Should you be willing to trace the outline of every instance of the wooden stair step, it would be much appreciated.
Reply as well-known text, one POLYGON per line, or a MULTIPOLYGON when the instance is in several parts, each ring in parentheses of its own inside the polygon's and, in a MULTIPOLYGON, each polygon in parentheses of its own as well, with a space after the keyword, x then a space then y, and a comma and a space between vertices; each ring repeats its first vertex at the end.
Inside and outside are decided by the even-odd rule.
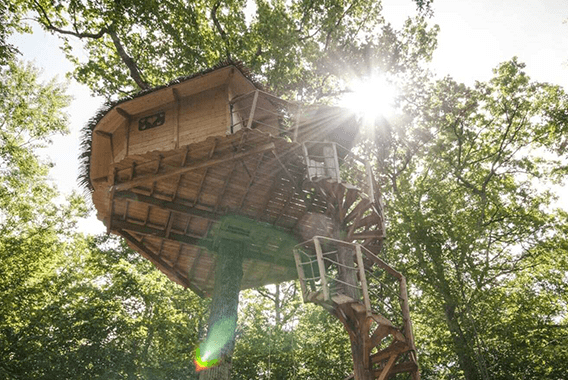
POLYGON ((397 356, 400 354, 410 350, 410 347, 404 342, 399 341, 395 341, 388 347, 383 350, 376 353, 370 356, 371 362, 372 364, 376 364, 393 356, 397 356))
POLYGON ((349 304, 354 304, 358 302, 352 298, 346 295, 342 294, 338 294, 331 297, 331 298, 334 303, 338 305, 349 304))
POLYGON ((418 370, 418 364, 412 361, 408 361, 406 362, 400 363, 393 366, 389 372, 389 376, 394 375, 398 373, 411 372, 418 370))

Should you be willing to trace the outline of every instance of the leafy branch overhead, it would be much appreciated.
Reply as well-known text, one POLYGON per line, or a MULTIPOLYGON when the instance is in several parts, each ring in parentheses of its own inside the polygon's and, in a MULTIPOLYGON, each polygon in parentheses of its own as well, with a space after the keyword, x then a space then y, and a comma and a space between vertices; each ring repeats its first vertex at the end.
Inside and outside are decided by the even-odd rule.
MULTIPOLYGON (((95 93, 110 97, 129 93, 168 82, 176 78, 206 69, 223 60, 238 60, 257 73, 279 93, 288 95, 301 94, 308 99, 330 93, 329 88, 347 75, 378 65, 382 70, 394 72, 410 69, 410 65, 417 65, 429 59, 435 44, 436 28, 428 29, 420 17, 408 23, 404 31, 394 32, 381 16, 381 3, 370 0, 347 2, 335 0, 281 2, 277 1, 180 1, 174 0, 151 2, 141 0, 89 2, 61 1, 54 3, 43 0, 34 0, 31 8, 35 11, 37 21, 47 30, 64 38, 66 55, 75 63, 74 75, 77 80, 90 86, 95 93), (84 60, 73 48, 69 37, 81 39, 88 60, 84 60), (417 56, 408 45, 419 42, 422 46, 417 56), (422 39, 408 39, 407 34, 422 34, 422 39)), ((426 14, 430 4, 418 4, 426 14)))

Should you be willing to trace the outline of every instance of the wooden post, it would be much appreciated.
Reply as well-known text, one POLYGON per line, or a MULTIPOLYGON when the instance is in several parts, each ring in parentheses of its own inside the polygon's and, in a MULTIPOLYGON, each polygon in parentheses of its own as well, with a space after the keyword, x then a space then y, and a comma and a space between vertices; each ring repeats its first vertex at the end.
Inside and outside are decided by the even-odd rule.
POLYGON ((367 317, 370 317, 372 313, 367 284, 365 270, 363 261, 362 257, 361 246, 358 244, 356 244, 356 255, 357 263, 359 270, 359 275, 363 294, 363 298, 365 306, 367 313, 367 317))
POLYGON ((257 102, 258 98, 259 91, 257 90, 256 89, 254 96, 251 108, 249 115, 249 118, 247 122, 247 129, 251 129, 257 102))
POLYGON ((366 317, 366 313, 362 314, 353 310, 349 310, 352 306, 349 304, 344 304, 336 307, 339 312, 336 314, 348 332, 350 340, 351 351, 353 362, 354 380, 373 380, 374 378, 371 368, 369 350, 369 331, 371 323, 370 318, 366 317))
MULTIPOLYGON (((417 365, 418 360, 415 347, 409 308, 407 288, 406 280, 403 275, 400 279, 400 285, 401 307, 403 316, 404 328, 404 334, 407 340, 408 345, 412 351, 410 353, 412 359, 417 365)), ((411 372, 412 380, 420 380, 420 372, 417 370, 411 372)))
POLYGON ((313 241, 314 241, 318 266, 322 287, 324 297, 324 301, 329 301, 330 299, 329 289, 327 284, 325 267, 323 260, 323 255, 320 242, 318 238, 314 237, 313 241))
POLYGON ((300 119, 301 106, 299 104, 296 109, 296 115, 294 123, 294 127, 292 140, 293 142, 297 142, 300 119))
POLYGON ((338 183, 341 183, 340 174, 340 169, 338 155, 337 146, 335 142, 333 142, 332 145, 333 146, 334 160, 336 171, 336 178, 338 183))
POLYGON ((369 163, 365 162, 367 178, 367 184, 369 187, 369 193, 368 191, 369 199, 373 202, 375 202, 374 187, 372 173, 371 167, 369 163))
POLYGON ((301 290, 302 294, 303 302, 306 303, 307 301, 307 296, 306 277, 303 268, 300 256, 297 249, 294 249, 293 252, 295 260, 297 270, 300 281, 301 290))
POLYGON ((176 88, 172 88, 172 92, 174 99, 175 103, 174 108, 174 128, 173 137, 174 145, 174 149, 178 149, 179 147, 179 123, 181 99, 180 98, 179 92, 176 88))
POLYGON ((231 360, 235 342, 235 333, 237 321, 238 300, 243 273, 242 266, 244 252, 246 248, 243 243, 221 238, 219 243, 217 264, 216 265, 214 290, 208 323, 208 331, 206 339, 200 348, 200 356, 211 355, 215 357, 203 358, 207 360, 215 358, 220 360, 220 364, 213 368, 204 370, 200 373, 199 380, 230 380, 231 360))
POLYGON ((355 253, 351 247, 347 247, 342 244, 338 244, 337 251, 337 260, 340 264, 338 267, 338 279, 342 282, 337 285, 343 289, 343 293, 355 301, 360 301, 360 296, 357 279, 357 270, 354 269, 356 260, 355 253))

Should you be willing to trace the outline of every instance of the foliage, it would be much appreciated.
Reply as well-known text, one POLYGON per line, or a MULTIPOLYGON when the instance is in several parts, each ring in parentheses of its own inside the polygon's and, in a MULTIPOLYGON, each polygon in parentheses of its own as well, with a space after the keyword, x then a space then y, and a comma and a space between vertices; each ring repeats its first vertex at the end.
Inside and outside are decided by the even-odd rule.
POLYGON ((295 282, 258 290, 245 292, 242 297, 237 344, 233 360, 233 378, 238 379, 319 379, 323 378, 342 379, 352 373, 352 366, 348 336, 337 319, 320 307, 312 304, 303 304, 295 282))
POLYGON ((29 27, 23 21, 23 16, 28 8, 25 1, 17 0, 13 0, 9 2, 0 2, 0 66, 8 64, 19 52, 16 47, 9 43, 8 42, 9 37, 15 32, 30 32, 29 27))
POLYGON ((204 303, 193 294, 172 283, 149 263, 114 239, 106 237, 84 239, 76 236, 73 243, 59 256, 55 269, 41 278, 36 277, 23 296, 30 299, 26 308, 19 308, 19 327, 10 329, 5 338, 8 346, 5 353, 10 359, 5 370, 9 378, 63 378, 86 379, 100 378, 109 379, 131 378, 152 379, 180 379, 195 378, 193 356, 197 341, 198 328, 203 319, 204 303))
POLYGON ((65 202, 57 200, 58 192, 47 180, 48 165, 41 162, 36 153, 37 148, 48 143, 51 136, 66 130, 66 115, 61 111, 68 99, 60 85, 52 81, 44 84, 37 83, 37 72, 31 67, 12 62, 1 71, 0 113, 3 121, 0 136, 0 317, 0 379, 35 378, 39 379, 56 378, 68 379, 117 378, 131 377, 142 378, 186 379, 194 376, 192 359, 205 304, 194 295, 174 284, 137 254, 108 237, 85 238, 74 232, 77 218, 86 214, 85 205, 80 197, 73 195, 65 202))
MULTIPOLYGON (((381 15, 381 3, 370 0, 349 3, 335 0, 301 1, 285 2, 278 0, 191 1, 172 0, 156 2, 142 0, 87 2, 34 0, 38 20, 44 27, 66 39, 65 52, 75 64, 74 78, 88 85, 95 93, 111 97, 165 83, 177 77, 194 73, 210 67, 222 60, 239 60, 256 73, 278 93, 310 99, 337 94, 337 84, 349 74, 368 72, 376 67, 385 71, 408 70, 429 59, 435 45, 436 28, 428 29, 422 17, 410 20, 401 32, 394 31, 381 15), (88 60, 81 60, 72 48, 68 38, 81 37, 88 60)), ((419 9, 429 10, 429 2, 418 2, 419 9)))
MULTIPOLYGON (((499 338, 513 345, 515 330, 557 332, 550 336, 562 337, 565 326, 566 305, 560 292, 547 293, 557 307, 548 309, 535 300, 542 300, 538 294, 530 295, 529 289, 537 290, 540 282, 530 275, 535 269, 544 270, 543 262, 552 263, 552 257, 567 258, 564 248, 552 248, 565 237, 566 216, 553 209, 553 195, 546 190, 545 184, 562 180, 558 153, 562 153, 568 97, 559 87, 531 81, 523 70, 524 65, 514 59, 497 66, 494 78, 485 83, 478 82, 472 89, 447 77, 432 84, 419 105, 408 104, 405 129, 393 125, 380 131, 373 149, 381 158, 379 164, 387 189, 389 231, 391 243, 387 252, 388 260, 409 276, 413 284, 418 346, 422 348, 421 356, 426 378, 507 378, 510 374, 534 371, 534 376, 549 376, 548 367, 566 371, 564 362, 552 355, 553 350, 528 351, 503 345, 499 338), (524 303, 524 323, 509 326, 507 318, 520 308, 514 302, 515 296, 524 303), (515 357, 513 363, 524 362, 524 369, 512 366, 503 371, 501 359, 506 355, 515 357), (560 320, 559 328, 554 330, 550 320, 560 320), (550 363, 538 370, 540 361, 550 363)), ((557 267, 558 275, 566 276, 565 268, 557 267)))
MULTIPOLYGON (((37 71, 30 65, 25 66, 11 61, 6 67, 0 67, 0 177, 0 249, 2 258, 0 268, 3 272, 0 276, 1 287, 9 292, 24 284, 28 275, 48 266, 58 247, 58 231, 64 231, 72 226, 71 220, 76 212, 81 210, 76 207, 59 207, 53 202, 57 191, 46 182, 48 166, 40 161, 34 149, 48 141, 52 134, 66 132, 66 116, 61 110, 68 100, 63 87, 53 81, 46 84, 37 84, 37 71), (12 269, 19 268, 18 272, 12 269)), ((77 206, 77 198, 71 201, 77 206)))

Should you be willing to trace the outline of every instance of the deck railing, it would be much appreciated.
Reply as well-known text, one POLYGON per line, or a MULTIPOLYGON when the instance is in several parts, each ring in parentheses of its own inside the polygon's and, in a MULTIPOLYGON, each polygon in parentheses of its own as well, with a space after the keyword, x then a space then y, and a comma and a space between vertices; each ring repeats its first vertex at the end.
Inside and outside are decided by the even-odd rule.
POLYGON ((374 179, 372 173, 372 168, 368 161, 361 158, 350 150, 335 142, 315 141, 308 141, 303 143, 304 158, 310 180, 315 181, 326 179, 348 184, 354 186, 360 190, 371 199, 375 199, 376 188, 374 179))
POLYGON ((405 277, 366 248, 359 244, 342 241, 330 238, 317 236, 312 239, 297 245, 294 249, 294 255, 299 277, 304 302, 311 302, 326 305, 355 302, 363 304, 368 315, 378 314, 386 318, 407 336, 412 333, 410 322, 408 300, 405 277))
POLYGON ((278 136, 293 135, 294 121, 291 112, 297 108, 291 103, 266 92, 260 90, 256 90, 232 99, 229 103, 231 118, 231 123, 229 127, 228 133, 233 133, 241 129, 260 129, 273 135, 278 136), (270 104, 270 109, 262 104, 270 104))

